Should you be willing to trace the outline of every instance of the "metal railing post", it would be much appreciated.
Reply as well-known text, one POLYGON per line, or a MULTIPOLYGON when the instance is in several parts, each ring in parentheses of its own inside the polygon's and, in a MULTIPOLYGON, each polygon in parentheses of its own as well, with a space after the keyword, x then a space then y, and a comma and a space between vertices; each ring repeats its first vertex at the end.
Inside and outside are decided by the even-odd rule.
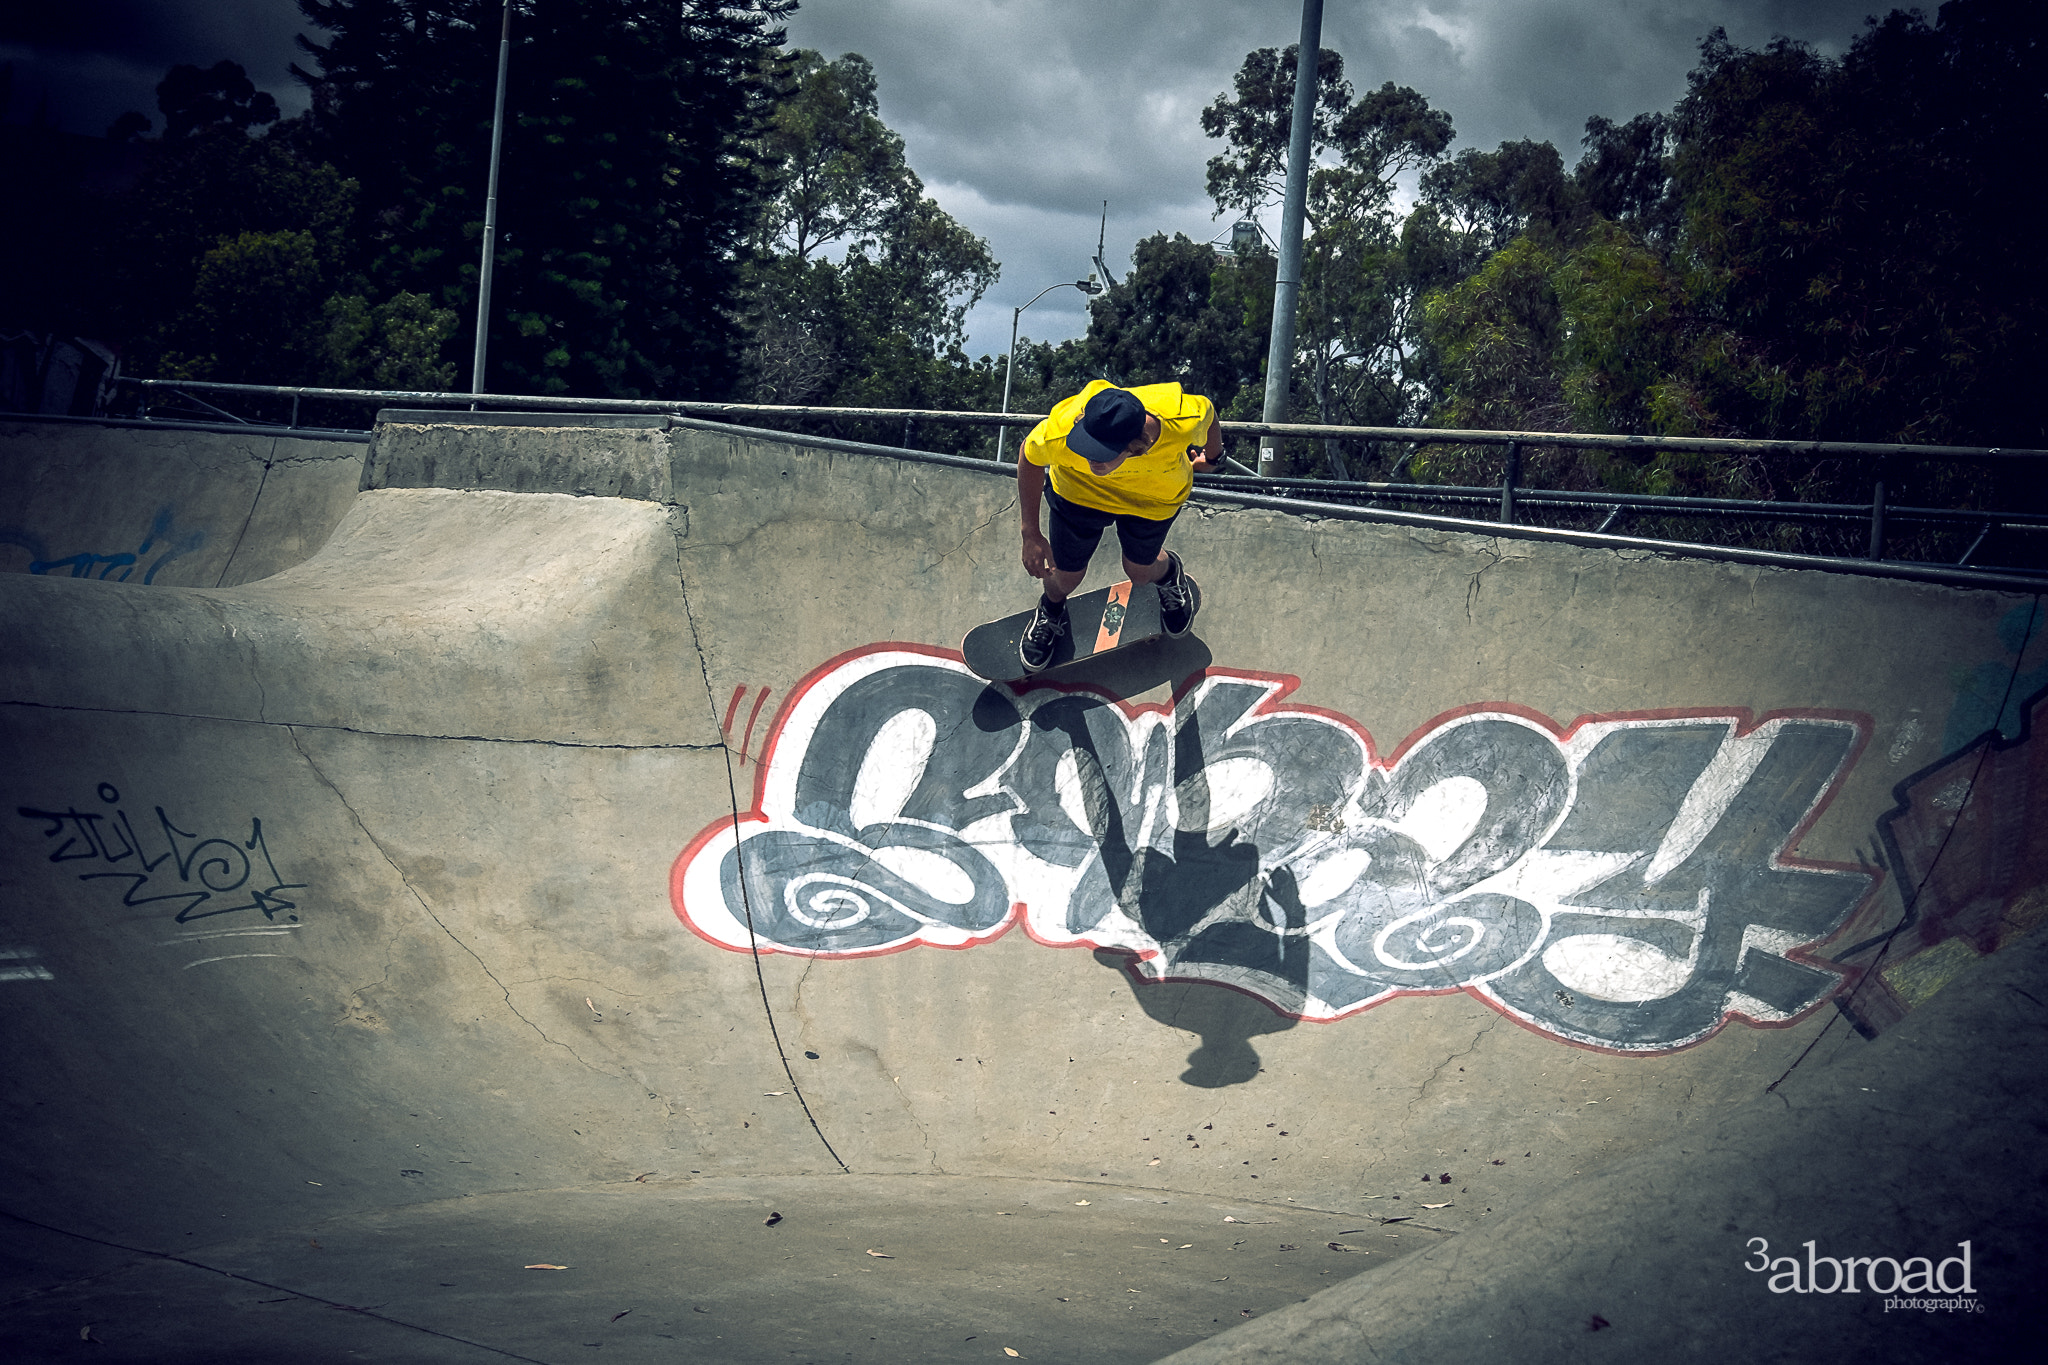
POLYGON ((1504 524, 1514 524, 1516 519, 1514 495, 1518 480, 1521 451, 1521 442, 1509 442, 1504 468, 1499 515, 1499 520, 1504 524))
POLYGON ((1885 555, 1886 462, 1882 458, 1877 463, 1873 489, 1868 558, 1881 561, 1885 555))

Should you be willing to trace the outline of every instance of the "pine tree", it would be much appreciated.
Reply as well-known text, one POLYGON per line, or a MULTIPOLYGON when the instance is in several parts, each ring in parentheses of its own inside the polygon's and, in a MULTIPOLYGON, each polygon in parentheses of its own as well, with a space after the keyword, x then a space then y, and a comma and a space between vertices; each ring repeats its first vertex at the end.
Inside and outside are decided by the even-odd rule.
MULTIPOLYGON (((735 382, 739 348, 735 296, 743 246, 764 188, 750 145, 772 97, 763 62, 782 42, 774 22, 795 8, 791 0, 515 0, 486 384, 493 391, 636 397, 723 397, 735 382)), ((302 40, 318 71, 297 70, 312 89, 313 109, 302 135, 315 153, 360 183, 364 266, 382 290, 406 289, 474 318, 501 7, 495 0, 299 0, 325 41, 302 40)), ((467 324, 453 342, 466 352, 474 339, 467 324)))

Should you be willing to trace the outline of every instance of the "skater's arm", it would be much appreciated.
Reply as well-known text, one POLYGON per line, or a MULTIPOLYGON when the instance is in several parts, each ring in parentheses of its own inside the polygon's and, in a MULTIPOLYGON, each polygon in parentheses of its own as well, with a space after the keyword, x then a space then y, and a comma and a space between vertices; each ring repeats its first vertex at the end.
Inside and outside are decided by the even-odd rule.
POLYGON ((1191 452, 1191 467, 1196 472, 1210 472, 1223 466, 1221 423, 1212 421, 1206 445, 1197 451, 1191 452))
POLYGON ((1044 578, 1050 567, 1050 546, 1041 529, 1042 494, 1047 474, 1046 468, 1023 458, 1021 451, 1017 463, 1017 484, 1022 528, 1022 562, 1027 572, 1034 578, 1044 578))

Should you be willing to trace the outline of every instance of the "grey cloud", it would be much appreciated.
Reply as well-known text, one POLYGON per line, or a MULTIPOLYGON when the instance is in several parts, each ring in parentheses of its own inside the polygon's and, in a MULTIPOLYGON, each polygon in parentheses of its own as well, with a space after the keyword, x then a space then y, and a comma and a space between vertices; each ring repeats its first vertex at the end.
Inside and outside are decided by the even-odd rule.
MULTIPOLYGON (((910 160, 949 211, 989 239, 1004 276, 968 318, 973 354, 1006 347, 1011 308, 1072 270, 1075 242, 1092 249, 1099 203, 1111 200, 1109 259, 1122 271, 1135 241, 1156 231, 1182 231, 1201 241, 1218 234, 1203 191, 1205 164, 1221 147, 1199 132, 1199 110, 1225 90, 1247 51, 1295 42, 1301 13, 1297 0, 1153 0, 1105 4, 1086 0, 809 0, 790 24, 790 41, 834 55, 859 50, 876 64, 883 117, 905 137, 910 160)), ((1573 165, 1589 115, 1619 119, 1670 107, 1682 95, 1702 37, 1719 25, 1739 44, 1755 47, 1782 33, 1837 53, 1858 33, 1864 15, 1891 8, 1856 0, 1394 0, 1373 5, 1326 3, 1322 45, 1342 52, 1352 84, 1364 90, 1388 80, 1412 86, 1454 117, 1460 149, 1525 138, 1550 140, 1573 165)), ((1085 331, 1085 314, 1060 292, 1026 314, 1024 334, 1057 339, 1085 331)))
MULTIPOLYGON (((1007 346, 1010 309, 1047 284, 1086 271, 1102 200, 1110 200, 1109 261, 1121 273, 1136 240, 1161 230, 1206 240, 1222 231, 1203 192, 1205 163, 1221 146, 1200 133, 1198 111, 1224 91, 1248 50, 1290 45, 1299 36, 1299 0, 807 0, 789 23, 790 42, 836 55, 859 50, 877 67, 883 117, 905 137, 910 160, 941 204, 992 243, 1004 275, 969 321, 975 355, 1007 346)), ((1354 85, 1409 84, 1452 115, 1462 149, 1522 138, 1550 139, 1572 164, 1586 118, 1667 109, 1682 94, 1702 36, 1718 24, 1739 44, 1755 46, 1782 32, 1836 53, 1858 32, 1863 16, 1891 7, 1857 0, 1333 0, 1325 4, 1324 45, 1342 52, 1354 85)), ((10 16, 0 28, 0 60, 16 60, 15 118, 25 117, 41 89, 63 127, 96 133, 127 107, 154 114, 154 85, 170 63, 235 60, 290 113, 304 107, 304 92, 286 73, 304 23, 293 0, 76 0, 10 16)), ((1077 292, 1058 290, 1026 314, 1025 333, 1055 339, 1085 330, 1077 292)))

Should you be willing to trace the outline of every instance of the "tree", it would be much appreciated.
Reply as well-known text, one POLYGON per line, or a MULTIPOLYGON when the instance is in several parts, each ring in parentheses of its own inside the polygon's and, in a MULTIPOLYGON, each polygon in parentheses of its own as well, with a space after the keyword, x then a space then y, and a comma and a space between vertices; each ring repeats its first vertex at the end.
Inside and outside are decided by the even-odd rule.
MULTIPOLYGON (((1304 388, 1319 421, 1375 425, 1399 422, 1416 410, 1414 279, 1392 207, 1397 176, 1435 163, 1454 138, 1451 120, 1416 91, 1389 82, 1359 98, 1344 78, 1342 56, 1325 49, 1318 54, 1312 155, 1319 159, 1309 175, 1303 277, 1297 324, 1300 373, 1290 376, 1290 388, 1304 388)), ((1291 129, 1296 48, 1249 53, 1234 82, 1235 96, 1222 96, 1201 114, 1204 132, 1226 140, 1226 151, 1209 162, 1208 187, 1219 211, 1255 212, 1282 194, 1291 129)), ((1324 441, 1315 455, 1286 451, 1287 459, 1347 478, 1353 471, 1340 442, 1324 441)))
POLYGON ((1437 210, 1446 224, 1461 238, 1464 252, 1474 263, 1506 248, 1518 236, 1531 232, 1553 243, 1569 233, 1582 216, 1584 199, 1577 185, 1565 174, 1559 153, 1549 142, 1523 141, 1504 142, 1493 152, 1470 149, 1433 167, 1421 178, 1419 199, 1437 210))
MULTIPOLYGON (((2002 0, 1952 0, 1934 23, 1902 11, 1871 22, 1839 61, 1788 39, 1745 51, 1717 30, 1706 38, 1686 96, 1672 114, 1588 120, 1584 156, 1560 200, 1550 168, 1533 180, 1469 153, 1425 176, 1426 202, 1409 227, 1449 265, 1427 308, 1439 423, 1587 431, 2004 445, 2048 443, 2048 425, 2031 394, 2042 360, 2043 263, 2034 242, 2029 165, 2048 130, 2048 27, 2036 9, 2002 0), (1477 244, 1496 252, 1464 280, 1454 278, 1477 244)), ((1867 465, 1792 457, 1709 459, 1665 455, 1545 458, 1545 481, 1637 491, 1853 500, 1869 496, 1867 465)), ((2041 487, 1960 466, 1921 463, 1890 495, 1914 501, 2039 506, 2041 487)), ((1474 452, 1436 451, 1419 466, 1431 477, 1472 478, 1474 452)))
MULTIPOLYGON (((1211 159, 1207 168, 1207 190, 1220 212, 1235 211, 1248 216, 1283 196, 1290 142, 1299 44, 1283 49, 1262 48, 1248 54, 1234 80, 1235 98, 1223 94, 1201 112, 1201 126, 1207 137, 1224 139, 1226 151, 1211 159)), ((1344 79, 1342 56, 1330 49, 1318 49, 1312 156, 1333 145, 1338 124, 1353 98, 1350 86, 1344 79)))
POLYGON ((1783 39, 1758 52, 1736 48, 1718 31, 1709 36, 1676 117, 1672 175, 1683 206, 1682 245, 1695 267, 1694 285, 1702 310, 1752 343, 1749 362, 1727 376, 1715 395, 1731 423, 1757 434, 2011 444, 2042 441, 2048 429, 2030 392, 2040 361, 2044 271, 2034 237, 2029 167, 2047 133, 2048 34, 2039 8, 2001 0, 1953 0, 1930 27, 1920 15, 1897 11, 1870 25, 1839 62, 1783 39))
MULTIPOLYGON (((757 402, 981 409, 993 406, 1001 382, 993 361, 970 362, 964 351, 964 314, 997 278, 999 268, 985 243, 931 201, 903 154, 902 140, 881 121, 874 72, 856 52, 828 61, 815 51, 799 50, 778 60, 770 74, 780 94, 752 149, 767 189, 750 232, 754 255, 745 272, 748 387, 757 402)), ((944 434, 962 447, 993 443, 993 435, 962 428, 944 434)), ((855 427, 844 434, 872 436, 872 430, 855 427)))
MULTIPOLYGON (((171 143, 203 131, 229 129, 246 132, 277 121, 280 115, 275 100, 266 92, 258 92, 240 65, 224 59, 205 71, 191 65, 173 65, 157 88, 159 107, 165 118, 163 138, 171 143)), ((140 121, 140 129, 147 129, 148 121, 131 112, 123 118, 140 121)))
POLYGON ((773 190, 755 232, 758 249, 807 260, 814 251, 846 240, 874 237, 893 208, 918 197, 921 187, 905 160, 902 140, 880 120, 876 80, 871 63, 857 52, 829 61, 813 50, 799 50, 781 59, 783 86, 757 146, 773 190))
POLYGON ((1270 315, 1274 260, 1267 250, 1227 255, 1176 232, 1170 239, 1161 233, 1139 242, 1132 252, 1132 270, 1091 302, 1085 365, 1124 384, 1179 382, 1188 390, 1211 397, 1225 413, 1257 412, 1266 335, 1249 313, 1264 283, 1266 318, 1270 315))
MULTIPOLYGON (((359 188, 329 165, 309 159, 288 127, 252 135, 278 116, 268 96, 258 93, 235 62, 223 60, 209 69, 174 65, 157 88, 165 132, 140 144, 146 158, 136 184, 106 216, 114 224, 92 303, 96 324, 125 347, 131 368, 160 377, 279 384, 350 384, 376 374, 405 378, 408 388, 446 388, 454 373, 434 354, 457 325, 453 314, 405 292, 379 297, 355 267, 352 232, 359 188)), ((133 138, 151 125, 145 116, 129 112, 109 131, 133 138)))
MULTIPOLYGON (((764 189, 754 139, 773 99, 762 62, 781 42, 773 23, 794 8, 790 0, 516 0, 499 214, 504 233, 495 266, 489 386, 524 392, 699 397, 727 394, 738 377, 740 328, 736 314, 742 255, 764 189)), ((494 0, 303 0, 300 7, 326 41, 303 40, 318 72, 298 71, 314 95, 304 141, 360 183, 367 275, 382 289, 420 294, 466 318, 474 316, 500 7, 494 0)))
POLYGON ((1677 205, 1671 194, 1669 155, 1672 133, 1672 119, 1660 113, 1644 113, 1621 125, 1597 114, 1588 119, 1582 143, 1585 151, 1573 175, 1586 206, 1601 216, 1630 226, 1645 236, 1665 239, 1675 230, 1677 205))

